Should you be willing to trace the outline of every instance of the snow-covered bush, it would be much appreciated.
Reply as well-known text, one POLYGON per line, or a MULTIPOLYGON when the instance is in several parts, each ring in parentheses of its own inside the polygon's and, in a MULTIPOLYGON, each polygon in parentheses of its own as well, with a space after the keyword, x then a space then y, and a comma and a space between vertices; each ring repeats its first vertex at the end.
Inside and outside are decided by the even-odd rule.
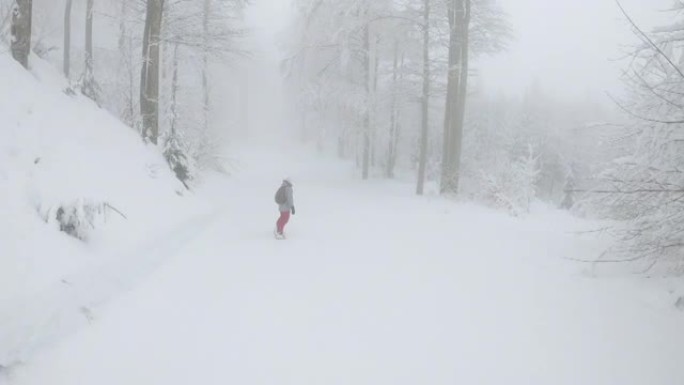
POLYGON ((50 224, 57 226, 59 230, 73 237, 83 241, 87 241, 91 232, 100 226, 106 223, 111 213, 115 213, 125 219, 125 215, 108 203, 104 202, 93 202, 86 199, 79 199, 74 202, 51 208, 42 214, 45 221, 50 224))
POLYGON ((187 188, 189 188, 188 183, 192 180, 191 167, 185 148, 182 148, 182 144, 177 135, 171 135, 165 141, 163 154, 167 162, 179 181, 187 188))
POLYGON ((576 189, 577 189, 575 172, 572 166, 566 177, 566 181, 563 189, 564 193, 563 198, 560 204, 560 208, 566 210, 572 210, 575 205, 576 199, 576 189))
POLYGON ((634 135, 639 138, 634 147, 634 155, 616 160, 611 168, 601 175, 602 184, 590 194, 589 201, 597 215, 620 221, 614 229, 618 239, 611 252, 615 259, 638 263, 644 269, 648 270, 660 262, 665 262, 665 268, 681 271, 684 266, 682 255, 684 248, 684 155, 682 125, 647 124, 646 127, 637 127, 634 135))
POLYGON ((538 89, 532 88, 523 99, 475 97, 471 104, 464 134, 461 194, 467 197, 519 215, 527 211, 530 202, 536 199, 556 207, 574 207, 575 190, 589 188, 595 165, 603 164, 610 153, 602 147, 601 128, 607 125, 599 123, 607 117, 601 109, 591 110, 586 103, 569 103, 553 99, 538 89), (588 123, 585 117, 590 117, 594 123, 588 123))
POLYGON ((470 198, 495 208, 504 210, 515 216, 522 215, 528 212, 532 201, 537 198, 539 178, 541 174, 540 151, 532 145, 532 127, 529 123, 529 115, 523 113, 509 101, 499 100, 474 105, 466 133, 464 151, 464 182, 461 189, 470 198))
POLYGON ((534 152, 533 148, 529 146, 527 155, 513 161, 508 169, 502 168, 495 174, 490 174, 482 173, 482 190, 478 198, 493 207, 506 210, 511 214, 516 216, 523 215, 529 212, 531 204, 536 197, 536 185, 540 172, 538 161, 538 157, 534 152))

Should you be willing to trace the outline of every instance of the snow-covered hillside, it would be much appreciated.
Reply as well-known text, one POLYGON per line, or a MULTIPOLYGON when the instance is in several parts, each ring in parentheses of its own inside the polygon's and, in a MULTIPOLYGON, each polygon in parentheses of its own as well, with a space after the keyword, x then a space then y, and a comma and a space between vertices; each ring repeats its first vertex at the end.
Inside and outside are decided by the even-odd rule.
POLYGON ((6 51, 0 54, 0 177, 0 338, 0 365, 6 366, 24 358, 36 347, 74 327, 89 304, 102 300, 132 277, 131 271, 122 275, 116 270, 129 269, 140 271, 140 262, 145 265, 145 256, 131 255, 129 250, 144 240, 154 246, 157 237, 202 209, 193 199, 180 196, 184 189, 172 176, 164 160, 155 149, 145 146, 135 132, 85 98, 68 91, 68 84, 52 67, 36 58, 32 58, 32 72, 26 72, 6 51), (61 233, 56 219, 59 208, 84 207, 101 208, 101 213, 93 218, 94 228, 84 226, 85 243, 61 233), (95 281, 100 282, 97 290, 92 286, 95 281))

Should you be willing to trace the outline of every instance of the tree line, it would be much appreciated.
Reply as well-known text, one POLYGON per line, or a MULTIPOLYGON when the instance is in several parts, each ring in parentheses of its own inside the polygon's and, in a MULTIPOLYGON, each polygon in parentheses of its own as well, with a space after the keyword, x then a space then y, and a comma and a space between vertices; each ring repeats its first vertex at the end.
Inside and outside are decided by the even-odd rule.
POLYGON ((440 0, 364 1, 296 0, 297 21, 285 69, 292 88, 296 94, 302 122, 302 136, 306 139, 314 138, 321 144, 334 136, 340 156, 347 156, 352 149, 365 180, 379 164, 386 176, 393 178, 401 151, 400 141, 408 121, 419 121, 420 133, 415 156, 418 170, 416 188, 418 194, 424 194, 426 180, 431 172, 431 157, 438 152, 432 139, 434 127, 441 126, 442 138, 441 143, 440 192, 454 194, 458 192, 461 176, 463 137, 472 57, 486 53, 494 53, 504 48, 510 36, 510 27, 503 11, 492 0, 440 0))

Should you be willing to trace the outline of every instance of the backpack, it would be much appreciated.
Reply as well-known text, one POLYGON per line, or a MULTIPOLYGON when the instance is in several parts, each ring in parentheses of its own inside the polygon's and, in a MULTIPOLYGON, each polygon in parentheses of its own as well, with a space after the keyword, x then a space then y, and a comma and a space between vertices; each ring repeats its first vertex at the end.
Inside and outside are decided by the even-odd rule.
POLYGON ((286 203, 287 201, 287 194, 286 187, 287 186, 283 185, 277 191, 275 195, 275 202, 280 205, 286 203))

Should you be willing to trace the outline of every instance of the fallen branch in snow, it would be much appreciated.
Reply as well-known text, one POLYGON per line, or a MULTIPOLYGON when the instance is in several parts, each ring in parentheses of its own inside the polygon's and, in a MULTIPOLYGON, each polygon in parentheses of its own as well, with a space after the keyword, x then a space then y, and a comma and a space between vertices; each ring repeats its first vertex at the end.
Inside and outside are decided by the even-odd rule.
POLYGON ((38 207, 38 211, 41 215, 46 223, 56 222, 59 226, 59 230, 81 240, 86 240, 90 231, 96 228, 107 221, 107 213, 111 211, 116 213, 126 220, 128 220, 127 216, 121 211, 107 202, 93 202, 83 199, 79 199, 73 202, 49 209, 43 213, 38 207))
POLYGON ((125 214, 124 214, 115 207, 108 203, 106 203, 103 205, 107 208, 108 208, 117 213, 122 217, 127 220, 129 220, 128 219, 125 214))
POLYGON ((679 310, 680 310, 684 311, 684 297, 679 297, 675 303, 675 307, 679 310))
POLYGON ((612 227, 611 227, 607 226, 609 227, 604 227, 597 229, 593 230, 577 231, 573 231, 570 233, 575 234, 585 234, 602 233, 606 232, 612 229, 612 227))
POLYGON ((562 257, 562 259, 583 263, 593 263, 591 264, 600 263, 624 263, 633 262, 644 259, 646 257, 643 255, 625 259, 603 260, 601 258, 608 253, 604 251, 598 258, 600 259, 592 260, 585 260, 577 258, 567 257, 562 257))

